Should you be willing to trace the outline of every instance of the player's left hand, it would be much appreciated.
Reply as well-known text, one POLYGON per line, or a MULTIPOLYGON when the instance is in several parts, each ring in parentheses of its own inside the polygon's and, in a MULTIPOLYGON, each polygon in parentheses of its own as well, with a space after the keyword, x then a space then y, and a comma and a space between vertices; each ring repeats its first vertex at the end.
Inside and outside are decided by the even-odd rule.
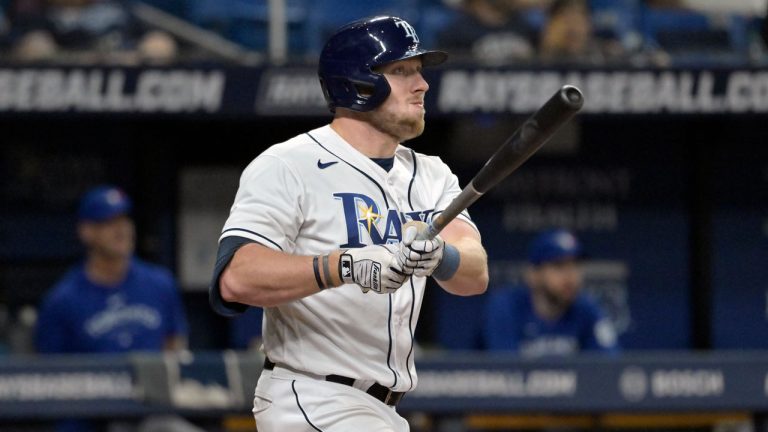
POLYGON ((402 240, 399 246, 399 250, 397 256, 398 262, 405 273, 416 276, 429 276, 433 273, 440 263, 442 259, 445 246, 445 242, 439 235, 430 240, 424 238, 428 225, 420 221, 412 221, 403 226, 402 240))
POLYGON ((340 257, 339 272, 340 279, 346 283, 355 283, 366 293, 371 290, 379 294, 391 294, 401 287, 410 277, 401 267, 396 257, 399 249, 397 245, 387 244, 385 245, 373 245, 360 248, 345 250, 340 257))

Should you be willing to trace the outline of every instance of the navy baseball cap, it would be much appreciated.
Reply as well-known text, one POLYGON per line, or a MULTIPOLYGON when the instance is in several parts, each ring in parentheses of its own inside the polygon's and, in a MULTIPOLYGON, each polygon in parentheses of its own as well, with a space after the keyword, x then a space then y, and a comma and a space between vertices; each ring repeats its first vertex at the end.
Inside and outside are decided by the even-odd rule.
POLYGON ((130 212, 132 208, 132 202, 125 192, 119 188, 109 185, 101 185, 90 190, 82 197, 79 208, 78 216, 81 221, 102 222, 130 212))
POLYGON ((549 262, 583 257, 583 252, 579 241, 574 234, 569 231, 562 229, 556 229, 540 233, 532 242, 529 249, 529 262, 534 265, 538 265, 549 262))

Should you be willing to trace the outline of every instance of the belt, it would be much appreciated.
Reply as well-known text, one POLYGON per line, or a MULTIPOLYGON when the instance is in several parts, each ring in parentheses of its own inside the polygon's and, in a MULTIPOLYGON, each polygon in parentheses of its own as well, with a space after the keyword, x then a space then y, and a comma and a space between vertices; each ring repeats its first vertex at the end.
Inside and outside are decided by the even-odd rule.
MULTIPOLYGON (((386 404, 390 406, 396 406, 405 394, 405 392, 396 392, 392 391, 388 388, 377 383, 375 383, 367 389, 366 393, 386 404)), ((324 377, 326 381, 350 386, 354 386, 355 379, 353 378, 337 375, 328 375, 324 377)), ((268 370, 273 370, 276 364, 267 358, 265 358, 263 369, 268 370)))

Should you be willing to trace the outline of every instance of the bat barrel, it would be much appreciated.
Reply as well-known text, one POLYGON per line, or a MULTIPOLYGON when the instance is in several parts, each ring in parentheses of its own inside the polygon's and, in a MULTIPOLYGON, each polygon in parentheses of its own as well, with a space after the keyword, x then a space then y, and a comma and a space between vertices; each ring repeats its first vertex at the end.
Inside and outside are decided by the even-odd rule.
POLYGON ((571 85, 565 85, 558 90, 540 109, 524 122, 506 142, 494 153, 485 165, 462 191, 444 210, 433 218, 424 236, 429 239, 433 238, 462 211, 521 165, 535 152, 564 124, 583 107, 584 99, 582 93, 579 89, 571 85))
POLYGON ((473 179, 471 183, 475 190, 482 194, 498 183, 521 165, 535 152, 565 123, 577 112, 582 108, 584 101, 582 93, 579 89, 571 85, 565 85, 558 90, 539 110, 526 120, 523 124, 497 151, 473 179))

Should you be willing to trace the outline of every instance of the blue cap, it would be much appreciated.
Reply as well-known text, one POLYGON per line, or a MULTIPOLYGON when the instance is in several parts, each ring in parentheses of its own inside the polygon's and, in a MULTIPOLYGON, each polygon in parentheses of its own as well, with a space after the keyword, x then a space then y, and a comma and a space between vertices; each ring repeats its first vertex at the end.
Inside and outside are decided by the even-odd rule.
POLYGON ((534 265, 539 265, 548 262, 557 261, 567 259, 579 258, 583 256, 581 245, 575 235, 568 231, 563 229, 557 229, 544 232, 538 235, 531 244, 529 250, 529 262, 534 265))
POLYGON ((129 197, 119 188, 109 185, 103 185, 94 188, 88 191, 81 200, 78 213, 79 220, 97 222, 102 222, 130 212, 132 207, 132 203, 129 197))

